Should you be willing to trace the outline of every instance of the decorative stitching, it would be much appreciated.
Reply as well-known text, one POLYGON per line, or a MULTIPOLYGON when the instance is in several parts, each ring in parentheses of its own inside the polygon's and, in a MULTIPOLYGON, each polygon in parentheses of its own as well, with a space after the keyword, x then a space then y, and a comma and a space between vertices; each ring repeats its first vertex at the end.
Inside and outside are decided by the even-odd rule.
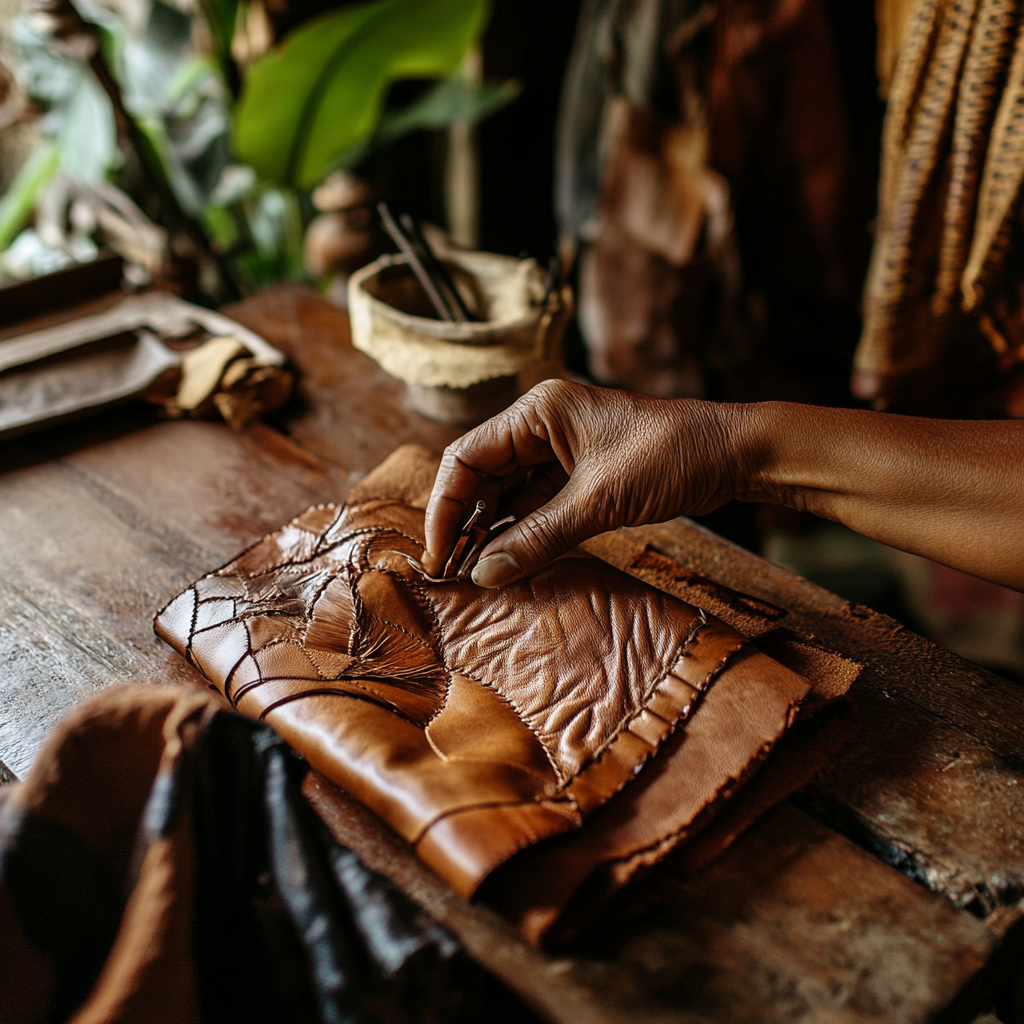
POLYGON ((196 629, 198 617, 198 612, 200 600, 197 588, 194 584, 189 590, 193 595, 193 605, 188 640, 185 653, 186 659, 194 666, 198 668, 192 654, 192 645, 193 639, 196 634, 196 629))
POLYGON ((272 703, 262 710, 258 718, 263 722, 269 713, 287 704, 306 697, 315 696, 332 696, 347 697, 357 700, 363 700, 393 714, 417 728, 420 726, 403 713, 394 705, 385 702, 368 691, 364 691, 365 695, 358 693, 352 693, 337 689, 320 688, 322 689, 304 691, 284 697, 272 703))
POLYGON ((435 653, 433 646, 431 644, 407 630, 400 625, 391 621, 372 614, 370 618, 374 621, 380 624, 391 628, 403 634, 422 646, 435 653))

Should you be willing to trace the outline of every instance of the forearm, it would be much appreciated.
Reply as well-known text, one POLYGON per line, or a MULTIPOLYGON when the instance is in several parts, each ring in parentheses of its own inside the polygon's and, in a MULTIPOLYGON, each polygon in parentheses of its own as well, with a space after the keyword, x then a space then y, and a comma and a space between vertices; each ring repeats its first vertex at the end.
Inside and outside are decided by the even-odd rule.
POLYGON ((942 421, 851 410, 818 408, 778 402, 730 408, 731 432, 739 464, 736 496, 742 500, 766 501, 809 511, 894 547, 910 551, 1003 585, 1024 591, 1024 421, 942 421))

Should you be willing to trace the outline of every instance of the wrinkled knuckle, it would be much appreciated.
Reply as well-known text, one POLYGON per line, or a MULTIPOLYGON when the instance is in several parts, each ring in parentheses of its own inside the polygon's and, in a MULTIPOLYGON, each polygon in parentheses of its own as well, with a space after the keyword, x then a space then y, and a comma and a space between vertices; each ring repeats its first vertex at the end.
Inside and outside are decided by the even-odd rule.
POLYGON ((562 403, 568 398, 581 386, 574 383, 557 378, 553 378, 542 381, 533 388, 530 394, 542 403, 562 403))
POLYGON ((543 512, 538 512, 520 524, 520 538, 523 548, 536 560, 542 562, 551 561, 561 553, 562 547, 559 542, 560 535, 556 524, 550 515, 543 512))

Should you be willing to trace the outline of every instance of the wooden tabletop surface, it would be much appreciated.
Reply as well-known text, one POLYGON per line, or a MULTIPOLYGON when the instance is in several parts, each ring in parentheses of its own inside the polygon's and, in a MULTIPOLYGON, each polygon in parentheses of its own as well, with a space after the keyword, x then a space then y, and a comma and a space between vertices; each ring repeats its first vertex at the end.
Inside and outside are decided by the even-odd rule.
MULTIPOLYGON (((913 635, 891 619, 842 600, 684 521, 639 531, 646 557, 623 567, 657 580, 668 575, 702 593, 710 610, 721 614, 729 587, 787 610, 786 625, 865 665, 849 697, 859 716, 859 736, 813 784, 763 818, 715 862, 692 877, 678 877, 667 864, 637 888, 632 910, 554 955, 529 950, 492 912, 457 899, 370 815, 354 805, 336 826, 369 865, 390 876, 461 937, 466 949, 551 1021, 767 1022, 970 1021, 998 990, 1011 991, 1024 955, 1024 690, 913 635)), ((416 442, 438 451, 459 432, 424 420, 408 407, 403 387, 350 347, 347 319, 308 288, 283 284, 225 310, 289 354, 302 373, 300 398, 276 428, 261 424, 240 435, 213 421, 157 421, 147 410, 124 408, 0 445, 0 759, 18 776, 27 771, 44 735, 64 711, 97 689, 123 681, 195 683, 197 674, 152 635, 152 615, 179 589, 314 502, 343 499, 351 486, 402 442, 416 442)))

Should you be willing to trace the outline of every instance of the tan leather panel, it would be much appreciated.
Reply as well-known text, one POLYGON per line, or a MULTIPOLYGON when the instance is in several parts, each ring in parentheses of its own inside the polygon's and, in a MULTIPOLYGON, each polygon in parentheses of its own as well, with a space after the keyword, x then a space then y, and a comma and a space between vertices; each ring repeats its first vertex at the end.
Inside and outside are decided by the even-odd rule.
POLYGON ((343 680, 324 681, 318 685, 306 678, 284 677, 275 677, 261 680, 234 692, 233 699, 236 708, 243 713, 256 718, 264 718, 276 708, 292 700, 315 696, 336 695, 366 700, 392 713, 402 715, 404 710, 377 687, 366 685, 361 681, 343 680))
POLYGON ((429 595, 442 621, 445 648, 451 663, 503 693, 543 742, 564 781, 574 777, 643 706, 654 683, 675 658, 679 646, 694 629, 696 614, 690 607, 636 579, 613 571, 604 562, 575 551, 529 579, 501 588, 501 599, 485 599, 469 584, 431 586, 429 595))
POLYGON ((331 579, 313 603, 309 622, 305 632, 305 643, 307 647, 326 651, 351 653, 352 631, 355 618, 355 600, 352 581, 346 574, 331 579))
POLYGON ((249 635, 244 623, 238 620, 234 620, 208 630, 194 634, 189 645, 189 657, 201 672, 215 682, 226 678, 238 663, 245 657, 249 650, 249 635))
POLYGON ((543 797, 544 783, 532 772, 499 762, 443 761, 430 745, 423 730, 399 716, 365 701, 341 696, 315 695, 277 707, 265 719, 304 755, 311 765, 357 797, 410 842, 415 842, 432 822, 454 811, 483 805, 532 803, 543 797))
POLYGON ((226 598, 237 599, 246 597, 244 585, 239 578, 232 576, 209 576, 197 581, 194 589, 201 599, 206 600, 213 598, 226 598))
POLYGON ((578 828, 582 821, 574 806, 567 802, 546 801, 515 806, 478 807, 446 816, 432 825, 416 845, 417 855, 430 867, 445 878, 456 892, 465 898, 472 896, 481 879, 520 850, 541 840, 578 828))
MULTIPOLYGON (((653 763, 619 797, 594 810, 583 829, 534 848, 510 864, 492 881, 498 904, 529 940, 538 942, 584 881, 590 879, 590 898, 620 887, 642 868, 657 862, 709 820, 717 805, 751 775, 784 732, 808 686, 806 680, 748 647, 734 658, 707 693, 691 719, 668 740, 653 763)), ((576 791, 586 774, 573 785, 576 791)))
POLYGON ((645 708, 628 724, 629 731, 643 740, 653 748, 657 748, 667 738, 675 723, 675 715, 672 720, 667 720, 652 712, 649 708, 645 708))
POLYGON ((161 611, 154 624, 154 629, 158 637, 177 649, 180 654, 185 655, 193 630, 193 621, 197 603, 197 596, 195 588, 189 588, 177 596, 161 611))
POLYGON ((697 695, 698 691, 669 676, 670 686, 666 686, 664 680, 656 686, 647 703, 647 708, 661 718, 668 722, 672 722, 679 717, 687 715, 697 695))
POLYGON ((252 650, 258 650, 273 642, 277 642, 283 639, 301 640, 303 635, 303 628, 305 624, 302 619, 281 615, 268 616, 264 615, 246 615, 245 621, 250 637, 250 645, 252 650))
POLYGON ((521 766, 534 773, 543 781, 545 792, 553 793, 557 783, 555 772, 540 742, 507 702, 495 691, 468 677, 456 674, 451 679, 445 707, 425 729, 431 745, 443 758, 455 760, 498 761, 521 766), (481 728, 482 723, 487 723, 487 729, 481 728))
POLYGON ((747 642, 747 638, 721 621, 707 616, 706 621, 692 635, 682 651, 680 658, 673 666, 670 673, 701 692, 715 677, 731 654, 738 650, 747 642))
POLYGON ((340 510, 339 506, 332 504, 321 504, 310 508, 294 520, 296 526, 312 533, 319 537, 328 531, 337 518, 340 510))
POLYGON ((605 802, 637 774, 639 769, 654 751, 654 746, 627 729, 619 733, 595 762, 590 765, 566 787, 577 802, 582 813, 586 814, 605 802))
POLYGON ((255 652, 253 656, 262 678, 297 678, 318 679, 319 675, 314 664, 306 653, 301 643, 289 640, 274 644, 270 644, 255 652))
MULTIPOLYGON (((358 581, 357 590, 368 613, 381 622, 390 624, 433 652, 433 645, 430 641, 433 626, 432 611, 405 579, 382 572, 369 572, 363 574, 358 581)), ((439 656, 434 652, 435 659, 439 656)))

